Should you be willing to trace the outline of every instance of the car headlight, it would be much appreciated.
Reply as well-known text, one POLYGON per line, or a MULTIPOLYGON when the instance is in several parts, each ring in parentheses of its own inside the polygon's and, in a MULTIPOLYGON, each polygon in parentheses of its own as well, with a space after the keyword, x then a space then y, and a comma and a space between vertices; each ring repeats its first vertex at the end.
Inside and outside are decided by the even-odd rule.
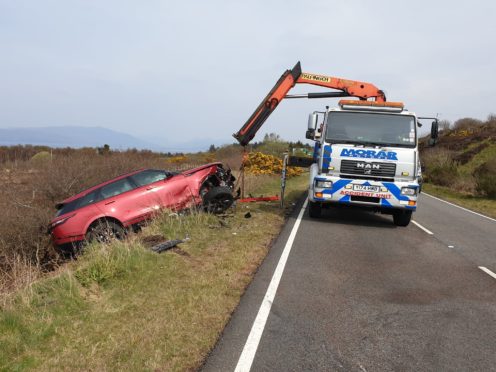
POLYGON ((315 185, 318 188, 332 188, 333 183, 330 181, 316 180, 315 185))
POLYGON ((402 195, 415 196, 417 194, 417 190, 416 188, 404 187, 402 188, 401 189, 401 193, 402 195))

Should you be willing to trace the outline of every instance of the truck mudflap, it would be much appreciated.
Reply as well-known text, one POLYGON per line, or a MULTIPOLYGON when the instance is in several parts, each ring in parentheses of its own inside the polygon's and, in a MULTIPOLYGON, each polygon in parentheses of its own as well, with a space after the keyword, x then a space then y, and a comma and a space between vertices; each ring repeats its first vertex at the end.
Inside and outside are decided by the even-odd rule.
MULTIPOLYGON (((389 208, 403 209, 415 211, 417 206, 418 189, 420 185, 412 183, 403 183, 355 180, 338 178, 333 180, 332 188, 319 188, 314 186, 310 200, 326 203, 332 203, 351 204, 373 206, 386 209, 389 208), (404 195, 400 192, 402 187, 414 189, 417 191, 415 195, 404 195)), ((322 178, 316 177, 314 181, 330 181, 330 178, 322 178)))
POLYGON ((233 135, 242 146, 246 146, 252 139, 263 124, 283 99, 291 88, 295 85, 302 72, 300 62, 299 62, 290 70, 286 70, 277 82, 247 121, 239 131, 233 135))

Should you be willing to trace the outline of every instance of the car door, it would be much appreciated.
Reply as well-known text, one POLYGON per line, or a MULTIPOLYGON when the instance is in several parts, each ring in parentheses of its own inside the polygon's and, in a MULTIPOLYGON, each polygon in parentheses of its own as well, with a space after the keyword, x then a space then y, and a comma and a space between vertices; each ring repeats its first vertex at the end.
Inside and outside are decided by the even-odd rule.
POLYGON ((184 209, 192 199, 192 193, 189 187, 189 178, 181 174, 174 175, 172 173, 161 170, 147 170, 131 176, 132 180, 140 187, 145 189, 148 194, 148 199, 151 200, 155 207, 158 203, 161 208, 176 210, 184 209))
POLYGON ((126 226, 139 222, 149 216, 153 211, 153 205, 147 201, 147 197, 146 190, 135 185, 129 177, 126 177, 101 187, 100 190, 100 200, 97 204, 98 208, 102 211, 104 215, 116 218, 126 226))
POLYGON ((167 207, 165 195, 167 194, 167 179, 172 175, 164 170, 158 170, 148 169, 130 176, 133 183, 137 185, 139 191, 143 196, 143 198, 151 208, 152 212, 155 212, 162 208, 167 207))

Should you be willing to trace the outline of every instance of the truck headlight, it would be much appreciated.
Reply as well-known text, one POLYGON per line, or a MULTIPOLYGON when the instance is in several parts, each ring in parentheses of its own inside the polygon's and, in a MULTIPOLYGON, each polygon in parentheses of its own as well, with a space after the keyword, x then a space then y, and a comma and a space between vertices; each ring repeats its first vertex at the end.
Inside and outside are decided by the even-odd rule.
POLYGON ((401 195, 414 196, 417 194, 417 190, 416 188, 404 187, 402 188, 401 189, 401 195))
POLYGON ((332 188, 333 183, 330 181, 316 180, 315 186, 318 188, 332 188))

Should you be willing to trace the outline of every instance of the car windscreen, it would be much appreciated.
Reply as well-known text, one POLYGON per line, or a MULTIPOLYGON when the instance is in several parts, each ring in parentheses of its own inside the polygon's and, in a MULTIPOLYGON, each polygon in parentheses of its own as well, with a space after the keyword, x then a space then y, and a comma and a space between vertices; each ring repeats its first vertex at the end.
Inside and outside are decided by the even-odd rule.
POLYGON ((381 113, 343 112, 338 111, 329 113, 327 121, 327 127, 325 135, 326 141, 332 143, 344 143, 370 145, 406 147, 415 147, 416 143, 415 117, 407 115, 397 115, 381 113))
POLYGON ((147 185, 156 182, 166 179, 168 177, 168 173, 162 170, 145 170, 143 171, 138 173, 131 176, 130 177, 136 184, 138 187, 147 185))

